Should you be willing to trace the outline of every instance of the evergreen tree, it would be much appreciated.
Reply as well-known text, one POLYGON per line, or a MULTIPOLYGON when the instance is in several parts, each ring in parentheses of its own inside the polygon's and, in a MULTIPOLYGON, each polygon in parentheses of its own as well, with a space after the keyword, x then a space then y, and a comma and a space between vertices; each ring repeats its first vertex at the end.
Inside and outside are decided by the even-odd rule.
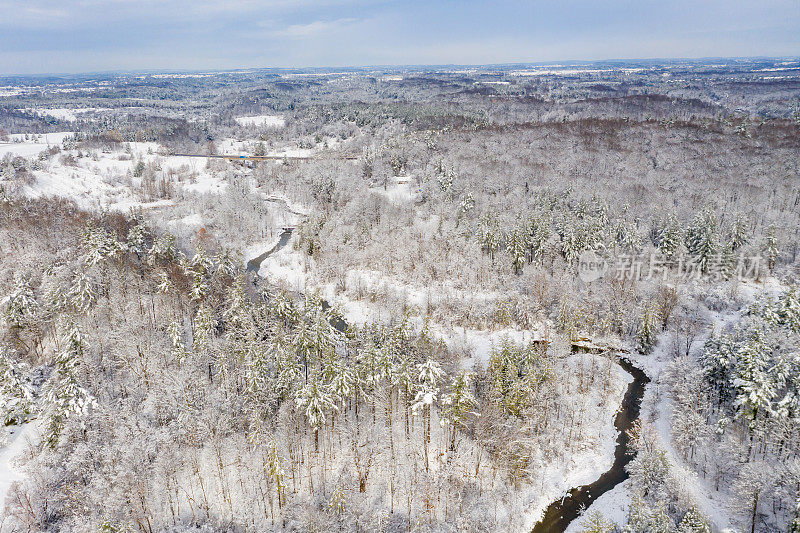
POLYGON ((548 220, 542 216, 535 216, 530 218, 527 226, 527 230, 528 256, 528 261, 531 263, 540 261, 544 255, 546 245, 550 237, 550 225, 548 220))
POLYGON ((770 352, 764 334, 760 329, 756 328, 752 332, 746 342, 741 344, 737 354, 737 361, 733 385, 735 392, 734 405, 739 409, 739 413, 747 418, 750 422, 752 427, 760 412, 769 412, 771 407, 771 401, 776 395, 768 368, 770 352))
POLYGON ((451 436, 450 445, 450 450, 455 451, 456 434, 458 429, 462 427, 466 418, 476 406, 477 402, 471 390, 472 373, 461 371, 453 380, 449 392, 442 398, 442 414, 441 423, 443 426, 450 425, 451 436))
POLYGON ((683 240, 683 229, 678 219, 674 214, 670 214, 664 226, 660 231, 658 243, 658 249, 661 254, 671 259, 676 253, 680 247, 683 240))
POLYGON ((106 260, 118 257, 123 252, 123 247, 107 230, 89 227, 84 231, 83 244, 85 249, 84 258, 85 265, 89 268, 106 260))
POLYGON ((495 256, 501 245, 501 233, 499 223, 496 219, 486 216, 481 222, 479 228, 479 238, 481 245, 493 261, 495 256))
POLYGON ((126 246, 127 250, 137 255, 137 257, 142 257, 146 250, 146 240, 148 236, 148 233, 145 227, 140 224, 136 224, 129 229, 126 241, 126 246))
POLYGON ((168 263, 173 261, 178 257, 178 253, 175 242, 175 236, 165 232, 162 236, 154 240, 153 245, 149 251, 148 260, 148 264, 155 265, 157 262, 162 261, 168 263))
POLYGON ((702 272, 707 272, 709 263, 714 255, 718 253, 717 230, 717 220, 710 208, 707 208, 701 213, 695 216, 686 233, 685 240, 686 247, 688 251, 695 259, 699 267, 702 272))
POLYGON ((638 495, 633 497, 627 523, 622 529, 623 533, 673 533, 675 529, 675 525, 669 515, 663 502, 652 508, 638 495))
POLYGON ((657 335, 658 331, 657 322, 657 314, 652 306, 648 305, 643 308, 638 330, 637 337, 638 348, 641 353, 646 354, 651 353, 657 342, 657 335))
POLYGON ((13 424, 24 424, 34 412, 36 407, 35 402, 34 390, 26 376, 28 371, 27 365, 21 362, 16 362, 5 348, 0 345, 0 423, 6 426, 13 424))
POLYGON ((737 250, 750 240, 751 231, 748 223, 746 217, 742 215, 738 215, 734 222, 731 233, 731 244, 733 250, 737 250))
POLYGON ((705 344, 701 359, 701 363, 706 380, 718 396, 720 405, 732 398, 731 378, 735 362, 735 347, 730 336, 726 335, 718 336, 713 331, 705 344))
POLYGON ((88 311, 97 299, 96 282, 82 271, 76 273, 72 283, 67 293, 67 297, 71 305, 76 309, 85 313, 88 311))
POLYGON ((511 266, 516 274, 520 274, 525 266, 528 248, 527 238, 524 232, 523 232, 518 229, 515 229, 506 235, 506 250, 511 258, 511 266))
POLYGON ((777 232, 776 226, 772 223, 767 230, 764 245, 764 253, 765 253, 769 270, 772 271, 776 264, 779 253, 778 249, 777 232))
POLYGON ((678 526, 677 533, 711 533, 711 530, 707 522, 695 507, 691 507, 686 513, 678 526))
POLYGON ((97 402, 93 395, 79 383, 77 372, 83 358, 83 354, 86 347, 80 330, 74 325, 69 325, 64 340, 64 349, 58 355, 55 362, 54 375, 48 384, 46 398, 48 407, 47 412, 48 425, 46 431, 46 440, 52 447, 57 443, 67 418, 73 416, 84 417, 97 402))
POLYGON ((587 515, 582 519, 580 533, 612 533, 615 531, 615 527, 614 523, 606 519, 600 511, 593 511, 587 515))
POLYGON ((21 277, 18 280, 15 288, 8 298, 4 311, 4 317, 9 328, 23 328, 32 320, 38 306, 34 293, 27 278, 21 277))
POLYGON ((322 382, 316 374, 312 374, 307 380, 304 386, 297 391, 295 400, 297 407, 303 411, 310 426, 314 432, 315 444, 315 451, 319 451, 319 431, 327 419, 329 413, 338 409, 330 390, 324 386, 322 382))
POLYGON ((195 315, 194 324, 194 334, 193 338, 194 344, 194 350, 198 353, 202 353, 208 349, 214 336, 217 324, 213 311, 206 303, 199 305, 195 315))
POLYGON ((183 341, 183 336, 181 328, 177 321, 173 320, 167 327, 167 333, 170 339, 172 350, 172 354, 178 361, 182 361, 187 356, 187 351, 183 341))

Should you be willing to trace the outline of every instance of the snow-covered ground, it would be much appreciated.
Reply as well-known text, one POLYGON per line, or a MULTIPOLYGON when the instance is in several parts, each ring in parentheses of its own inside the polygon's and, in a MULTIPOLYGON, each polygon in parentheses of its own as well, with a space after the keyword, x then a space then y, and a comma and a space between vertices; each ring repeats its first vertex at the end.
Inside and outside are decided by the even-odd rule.
MULTIPOLYGON (((30 197, 56 196, 73 200, 80 206, 88 209, 102 208, 125 212, 134 207, 151 208, 172 205, 172 200, 144 201, 136 190, 141 180, 137 178, 130 178, 134 168, 140 161, 147 165, 153 165, 166 175, 170 173, 186 178, 178 186, 189 192, 198 193, 218 193, 224 191, 227 185, 221 178, 212 174, 206 167, 206 160, 199 158, 163 155, 163 148, 155 142, 132 142, 123 144, 119 150, 106 152, 94 151, 79 158, 76 150, 63 151, 42 162, 39 170, 32 171, 34 180, 24 185, 23 192, 30 197), (74 158, 66 163, 61 157, 70 155, 74 158)), ((14 134, 9 136, 10 142, 0 144, 0 157, 9 154, 30 159, 36 158, 43 151, 54 146, 61 147, 63 140, 73 134, 69 132, 36 135, 14 134)))
POLYGON ((630 480, 626 480, 618 485, 595 500, 585 512, 583 516, 571 522, 564 533, 580 533, 583 529, 583 517, 587 516, 589 512, 599 511, 608 520, 619 526, 626 523, 631 501, 630 492, 630 480))
MULTIPOLYGON (((571 452, 569 458, 564 461, 554 461, 535 450, 533 465, 539 467, 539 480, 523 490, 522 497, 526 503, 527 517, 522 530, 530 531, 550 504, 557 499, 566 495, 570 489, 593 482, 612 467, 618 432, 613 423, 629 384, 634 379, 618 365, 613 363, 611 392, 603 398, 598 388, 581 397, 584 408, 597 410, 591 420, 587 417, 583 430, 588 441, 584 449, 571 452)), ((603 357, 591 354, 574 354, 567 359, 570 365, 590 365, 593 358, 603 357)), ((576 410, 581 406, 575 406, 576 410)))
MULTIPOLYGON (((714 489, 713 482, 701 478, 685 463, 673 443, 671 428, 673 402, 661 384, 662 375, 671 360, 670 349, 675 333, 666 332, 660 335, 659 343, 651 354, 647 355, 633 353, 629 358, 647 374, 651 381, 646 390, 642 402, 641 419, 650 423, 656 432, 659 447, 665 451, 670 462, 673 477, 680 480, 683 492, 709 521, 714 532, 736 532, 736 523, 731 514, 730 495, 714 489)), ((709 312, 710 325, 717 331, 723 331, 731 327, 741 319, 744 309, 762 295, 776 296, 784 287, 772 277, 761 283, 742 281, 738 288, 738 293, 743 302, 739 309, 725 313, 709 312)), ((629 483, 625 482, 602 496, 585 511, 584 516, 593 511, 598 511, 619 526, 625 524, 631 500, 629 483)), ((693 342, 689 353, 697 358, 709 335, 707 331, 693 342)), ((579 531, 580 518, 571 524, 566 532, 571 533, 579 531)))
POLYGON ((78 120, 83 115, 88 113, 97 112, 110 111, 110 108, 88 107, 90 108, 76 108, 72 109, 66 108, 24 108, 20 110, 40 115, 48 116, 60 120, 73 122, 78 120))
POLYGON ((419 191, 414 188, 411 182, 412 178, 404 176, 389 178, 389 182, 385 188, 382 186, 372 187, 370 190, 385 197, 391 202, 395 204, 399 204, 413 200, 418 195, 419 191))
POLYGON ((0 159, 9 153, 13 156, 26 157, 38 156, 39 153, 54 146, 60 146, 64 138, 74 135, 72 132, 56 132, 58 133, 35 134, 10 134, 8 142, 0 142, 0 159))
POLYGON ((271 128, 281 128, 285 126, 285 119, 283 116, 275 115, 259 115, 255 116, 244 116, 235 118, 236 122, 243 126, 255 126, 271 128))
MULTIPOLYGON (((587 443, 584 448, 571 454, 567 460, 555 461, 534 450, 533 469, 537 474, 533 482, 521 488, 513 512, 518 513, 521 523, 520 530, 530 530, 550 503, 573 488, 593 482, 613 464, 616 441, 618 434, 613 422, 632 377, 618 366, 613 364, 612 390, 604 400, 597 391, 581 398, 587 407, 600 410, 585 428, 587 443)), ((339 309, 349 323, 362 325, 370 321, 380 321, 390 318, 381 302, 374 303, 352 299, 345 293, 335 291, 333 284, 314 284, 314 261, 293 249, 291 243, 265 259, 258 273, 273 282, 281 283, 289 289, 303 292, 320 290, 325 298, 339 309)), ((506 342, 520 345, 548 337, 549 325, 543 324, 538 330, 522 330, 507 328, 488 331, 471 330, 460 327, 446 327, 436 324, 428 324, 431 334, 441 339, 451 348, 470 354, 461 363, 466 368, 471 368, 476 363, 485 367, 491 352, 506 342)), ((588 359, 599 356, 588 354, 576 354, 569 359, 570 364, 590 364, 588 359)), ((420 331, 424 324, 422 316, 411 318, 411 326, 420 331)), ((423 294, 410 292, 411 299, 423 298, 423 294)))
POLYGON ((37 440, 40 430, 38 425, 35 421, 19 426, 11 426, 1 431, 7 432, 6 438, 0 438, 0 515, 5 505, 7 495, 12 484, 23 479, 24 474, 18 465, 17 461, 29 445, 37 440))

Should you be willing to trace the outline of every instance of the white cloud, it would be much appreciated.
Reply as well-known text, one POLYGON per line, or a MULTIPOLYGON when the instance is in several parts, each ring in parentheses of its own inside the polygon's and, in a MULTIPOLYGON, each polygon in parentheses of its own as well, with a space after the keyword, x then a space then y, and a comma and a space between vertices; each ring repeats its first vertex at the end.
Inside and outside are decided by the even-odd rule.
POLYGON ((68 18, 69 11, 60 6, 50 5, 48 3, 24 2, 12 2, 0 1, 0 26, 12 27, 16 26, 41 25, 46 25, 62 21, 68 18))
POLYGON ((319 20, 304 24, 297 24, 291 25, 283 29, 272 32, 272 36, 279 37, 302 38, 327 33, 341 29, 351 25, 357 21, 357 19, 351 18, 343 18, 330 21, 319 20))

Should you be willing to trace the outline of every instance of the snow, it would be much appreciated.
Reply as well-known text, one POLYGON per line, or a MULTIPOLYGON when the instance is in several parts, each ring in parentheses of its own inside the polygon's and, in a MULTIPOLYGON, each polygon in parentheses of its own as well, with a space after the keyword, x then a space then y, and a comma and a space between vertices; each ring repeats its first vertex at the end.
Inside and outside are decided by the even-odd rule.
POLYGON ((17 459, 23 454, 27 447, 37 439, 40 429, 36 422, 30 422, 21 426, 11 426, 5 429, 8 433, 7 443, 0 448, 0 514, 5 504, 6 497, 13 483, 24 479, 24 474, 17 464, 17 459))
POLYGON ((542 69, 518 70, 509 72, 509 75, 516 76, 533 76, 556 75, 566 76, 580 74, 592 74, 613 72, 613 69, 591 69, 569 68, 560 68, 558 69, 542 69))
POLYGON ((296 236, 293 235, 289 243, 283 248, 272 254, 261 263, 258 275, 273 283, 281 285, 290 290, 301 292, 306 292, 308 283, 307 280, 307 271, 314 263, 313 258, 306 258, 291 248, 296 236))
POLYGON ((0 142, 0 158, 4 157, 7 153, 13 156, 26 157, 32 157, 53 146, 60 146, 64 138, 72 136, 73 132, 60 132, 58 133, 36 134, 28 135, 29 139, 25 140, 26 134, 13 134, 9 135, 10 142, 0 142))
POLYGON ((280 241, 280 236, 274 239, 253 244, 247 247, 242 251, 242 255, 244 263, 247 263, 253 259, 275 248, 280 241))
MULTIPOLYGON (((591 483, 612 467, 618 432, 613 424, 616 413, 619 409, 628 385, 634 379, 618 365, 613 364, 612 390, 609 395, 603 399, 599 390, 594 389, 586 396, 582 396, 585 406, 603 406, 594 418, 586 418, 584 427, 585 435, 590 441, 584 449, 571 452, 568 458, 555 461, 534 451, 534 466, 541 468, 538 481, 522 489, 521 495, 525 508, 524 531, 530 531, 549 505, 557 499, 566 495, 570 489, 591 483)), ((592 358, 604 359, 602 356, 590 354, 573 354, 567 360, 570 365, 582 364, 588 366, 592 358)))
MULTIPOLYGON (((593 409, 599 406, 601 412, 589 418, 585 427, 586 446, 571 453, 569 457, 555 461, 538 451, 534 451, 533 468, 535 479, 520 489, 514 511, 522 523, 520 530, 530 530, 550 503, 573 488, 593 482, 613 464, 618 433, 613 422, 632 377, 614 363, 611 391, 605 398, 601 398, 601 392, 597 390, 581 397, 585 407, 593 409)), ((314 284, 314 260, 293 249, 291 240, 285 247, 266 258, 260 266, 259 275, 272 282, 300 292, 319 289, 324 297, 338 308, 349 323, 360 325, 389 318, 384 305, 351 299, 346 293, 337 293, 332 284, 314 284)), ((470 330, 462 327, 447 327, 437 324, 428 324, 431 334, 441 339, 449 346, 470 354, 461 361, 463 367, 470 368, 476 363, 485 366, 492 350, 506 342, 522 344, 548 337, 549 325, 545 323, 537 330, 518 330, 507 328, 489 331, 470 330)), ((589 365, 592 358, 604 358, 588 353, 569 356, 567 365, 589 365)), ((417 315, 409 322, 417 331, 423 327, 423 319, 417 315)), ((408 291, 409 300, 418 302, 426 296, 420 292, 408 291)), ((370 271, 347 272, 349 276, 373 277, 370 271)), ((265 248, 260 246, 246 251, 247 256, 265 248)))
POLYGON ((275 151, 270 152, 266 155, 273 157, 281 157, 304 158, 311 157, 315 153, 315 149, 307 148, 296 148, 288 147, 275 151))
POLYGON ((256 116, 244 116, 235 118, 236 122, 243 126, 255 126, 271 128, 281 128, 285 126, 285 117, 278 115, 258 115, 256 116))
POLYGON ((23 108, 19 111, 29 112, 34 114, 47 116, 55 118, 59 120, 68 121, 74 121, 78 120, 79 116, 86 113, 108 111, 111 109, 109 108, 88 107, 90 108, 66 109, 68 108, 23 108))
POLYGON ((430 329, 432 334, 443 341, 450 349, 459 351, 465 354, 471 354, 461 359, 462 368, 473 368, 475 364, 485 367, 492 352, 507 343, 519 345, 526 345, 536 341, 549 340, 548 332, 549 328, 547 324, 542 324, 539 328, 527 330, 507 328, 492 330, 478 330, 455 326, 446 328, 436 324, 431 324, 430 329))
POLYGON ((188 226, 203 226, 205 223, 203 217, 198 213, 193 213, 182 218, 171 222, 188 226))
MULTIPOLYGON (((697 476, 693 470, 683 462, 681 454, 674 447, 671 432, 671 418, 673 403, 666 392, 659 389, 661 375, 672 359, 669 352, 674 334, 667 331, 660 335, 659 342, 650 355, 631 353, 630 360, 645 372, 652 381, 646 388, 642 403, 641 419, 651 423, 657 434, 659 447, 665 451, 670 462, 672 475, 681 481, 684 493, 709 520, 713 531, 734 531, 735 522, 730 515, 729 495, 715 490, 712 483, 697 476)), ((769 278, 762 282, 743 281, 739 283, 738 292, 744 302, 737 310, 724 313, 709 312, 710 325, 718 332, 730 328, 740 320, 744 309, 761 296, 775 296, 786 288, 773 278, 769 278)), ((631 497, 627 481, 601 497, 586 510, 585 514, 597 510, 618 525, 625 524, 631 497)), ((707 333, 695 339, 689 352, 696 357, 707 339, 707 333)), ((567 532, 577 532, 580 519, 570 524, 567 532)))
MULTIPOLYGON (((165 155, 163 147, 155 142, 131 142, 123 144, 120 149, 105 152, 95 151, 83 152, 84 157, 77 157, 78 150, 64 151, 41 163, 42 169, 31 172, 35 180, 23 186, 23 193, 33 198, 57 196, 73 200, 84 209, 105 208, 125 212, 134 207, 149 208, 162 207, 175 204, 172 200, 142 201, 140 192, 134 188, 140 183, 137 178, 130 179, 133 168, 139 161, 154 165, 166 174, 171 174, 175 188, 198 194, 219 194, 228 187, 221 174, 212 174, 207 168, 206 159, 179 156, 165 155), (72 154, 75 161, 65 165, 61 157, 72 154)), ((63 140, 73 134, 69 132, 43 134, 11 134, 9 142, 0 143, 0 158, 6 154, 32 159, 51 146, 61 146, 63 140)))
POLYGON ((413 200, 417 196, 418 190, 416 192, 411 183, 411 178, 407 176, 392 177, 385 188, 381 186, 371 188, 369 190, 387 198, 392 204, 399 204, 413 200))
MULTIPOLYGON (((588 509, 584 512, 584 516, 587 516, 589 512, 599 511, 605 518, 620 527, 626 523, 631 501, 630 488, 630 478, 604 494, 594 501, 588 509)), ((579 533, 582 529, 582 524, 583 516, 579 518, 571 522, 564 533, 579 533)))

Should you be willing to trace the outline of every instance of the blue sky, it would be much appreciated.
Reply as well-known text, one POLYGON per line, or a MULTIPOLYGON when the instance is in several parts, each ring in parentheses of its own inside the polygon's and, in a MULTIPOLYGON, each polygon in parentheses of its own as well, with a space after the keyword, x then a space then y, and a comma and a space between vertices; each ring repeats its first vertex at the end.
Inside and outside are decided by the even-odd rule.
POLYGON ((130 0, 0 0, 0 74, 53 73, 148 69, 226 69, 230 68, 426 64, 468 64, 640 58, 735 56, 800 56, 800 0, 680 0, 676 1, 624 0, 477 1, 427 0, 396 1, 386 0, 130 0))

